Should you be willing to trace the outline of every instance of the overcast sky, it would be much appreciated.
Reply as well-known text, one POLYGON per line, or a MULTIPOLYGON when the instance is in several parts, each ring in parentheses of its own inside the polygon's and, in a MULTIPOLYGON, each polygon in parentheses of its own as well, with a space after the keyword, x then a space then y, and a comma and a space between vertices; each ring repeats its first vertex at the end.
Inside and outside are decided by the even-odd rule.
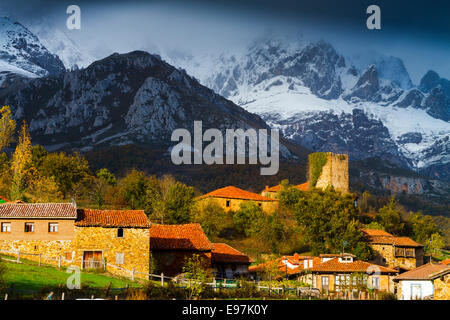
POLYGON ((114 52, 126 52, 138 49, 153 51, 158 47, 190 52, 196 54, 212 50, 223 51, 240 47, 250 43, 254 38, 269 31, 280 34, 301 32, 306 39, 316 40, 323 39, 331 42, 340 54, 351 55, 362 51, 371 50, 402 58, 415 84, 431 68, 444 77, 450 78, 450 1, 442 0, 425 1, 403 0, 368 1, 364 0, 353 1, 317 0, 310 1, 270 0, 254 0, 226 1, 222 0, 146 1, 67 1, 63 0, 41 1, 3 0, 0 4, 1 15, 15 19, 32 29, 33 24, 40 23, 62 29, 84 49, 97 57, 102 57, 114 52), (82 30, 65 30, 66 9, 69 4, 77 4, 81 7, 82 30), (366 26, 366 7, 371 4, 378 4, 381 8, 382 30, 368 30, 366 26))

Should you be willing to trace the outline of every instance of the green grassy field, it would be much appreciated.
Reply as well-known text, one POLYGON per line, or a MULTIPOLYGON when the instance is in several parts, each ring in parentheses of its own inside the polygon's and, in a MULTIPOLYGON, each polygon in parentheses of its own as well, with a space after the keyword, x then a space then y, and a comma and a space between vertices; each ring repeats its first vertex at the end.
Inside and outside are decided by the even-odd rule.
MULTIPOLYGON (((35 262, 24 260, 20 263, 11 262, 3 260, 1 262, 6 269, 4 279, 8 288, 14 287, 14 289, 26 291, 39 291, 44 287, 65 286, 68 278, 72 274, 66 273, 66 268, 59 269, 51 266, 38 266, 35 262)), ((81 272, 81 287, 100 288, 106 288, 110 282, 111 284, 111 288, 124 288, 127 284, 131 287, 141 286, 140 283, 125 279, 118 278, 107 274, 85 272, 81 272)))

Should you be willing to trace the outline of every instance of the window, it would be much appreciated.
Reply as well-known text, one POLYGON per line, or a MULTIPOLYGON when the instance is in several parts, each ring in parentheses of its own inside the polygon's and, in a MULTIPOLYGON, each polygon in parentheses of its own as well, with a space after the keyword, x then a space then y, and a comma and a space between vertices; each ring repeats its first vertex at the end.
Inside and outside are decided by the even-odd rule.
POLYGON ((321 282, 322 288, 322 290, 328 291, 329 289, 329 277, 327 276, 322 276, 321 278, 322 284, 321 282))
POLYGON ((25 227, 24 232, 34 232, 34 223, 25 223, 25 227))
POLYGON ((262 205, 262 203, 258 203, 258 206, 261 207, 262 205))
POLYGON ((123 265, 124 263, 124 253, 116 253, 115 262, 116 265, 123 265))
POLYGON ((58 231, 58 223, 49 223, 49 227, 48 232, 51 233, 57 233, 58 231))
POLYGON ((230 200, 226 200, 226 207, 230 207, 230 200))
POLYGON ((380 289, 380 278, 378 277, 372 277, 372 288, 375 289, 380 289))
POLYGON ((124 229, 122 228, 118 228, 117 231, 117 238, 123 238, 124 236, 124 229))
POLYGON ((1 232, 5 232, 7 233, 11 232, 11 223, 7 222, 5 222, 1 224, 1 232))
POLYGON ((341 287, 345 287, 350 285, 350 275, 348 274, 341 274, 335 276, 335 285, 337 288, 341 287))
POLYGON ((65 260, 71 261, 73 256, 73 253, 71 252, 65 252, 65 260))

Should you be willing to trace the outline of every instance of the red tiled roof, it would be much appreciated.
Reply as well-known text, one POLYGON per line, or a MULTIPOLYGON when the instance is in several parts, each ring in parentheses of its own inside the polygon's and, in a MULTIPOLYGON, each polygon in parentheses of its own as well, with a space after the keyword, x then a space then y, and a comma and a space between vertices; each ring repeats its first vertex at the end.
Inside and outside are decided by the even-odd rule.
POLYGON ((415 241, 408 237, 398 237, 388 233, 382 230, 368 229, 360 229, 365 233, 367 238, 370 243, 379 244, 389 244, 397 246, 416 247, 423 247, 423 245, 415 241))
POLYGON ((150 250, 186 250, 209 251, 213 249, 212 243, 209 240, 198 223, 191 223, 193 224, 175 225, 164 225, 152 224, 150 231, 150 250))
POLYGON ((442 261, 439 263, 446 265, 450 265, 450 259, 447 259, 442 261))
POLYGON ((368 268, 378 267, 381 273, 397 273, 398 271, 394 269, 381 266, 373 264, 359 260, 353 260, 353 262, 339 262, 339 258, 334 258, 311 268, 311 272, 341 272, 345 273, 356 272, 361 272, 365 273, 366 271, 371 270, 368 268))
POLYGON ((228 245, 224 243, 214 243, 212 253, 212 262, 221 263, 235 263, 250 264, 252 261, 248 256, 235 249, 228 245))
POLYGON ((373 229, 362 229, 360 230, 368 236, 390 236, 392 237, 393 235, 383 230, 373 229))
POLYGON ((5 203, 0 206, 0 218, 54 218, 75 219, 77 216, 77 211, 75 206, 71 203, 10 203, 5 203))
POLYGON ((429 280, 433 279, 435 274, 440 274, 443 272, 450 272, 450 266, 442 264, 429 263, 415 269, 408 271, 396 276, 394 280, 429 280))
MULTIPOLYGON (((272 187, 266 187, 265 191, 270 192, 277 192, 281 190, 282 186, 280 184, 272 187)), ((306 183, 300 184, 295 186, 296 188, 302 191, 307 191, 309 188, 309 182, 304 182, 306 183)))
POLYGON ((201 198, 213 197, 220 198, 225 198, 238 199, 258 201, 278 201, 278 200, 262 196, 258 194, 237 188, 233 186, 229 186, 219 189, 215 190, 200 197, 201 198))
POLYGON ((78 209, 78 218, 75 225, 79 227, 120 227, 143 228, 150 228, 150 223, 144 211, 140 210, 106 210, 84 209, 78 209))
POLYGON ((305 182, 305 183, 297 185, 296 188, 300 189, 298 190, 307 191, 309 188, 310 184, 309 182, 305 182))

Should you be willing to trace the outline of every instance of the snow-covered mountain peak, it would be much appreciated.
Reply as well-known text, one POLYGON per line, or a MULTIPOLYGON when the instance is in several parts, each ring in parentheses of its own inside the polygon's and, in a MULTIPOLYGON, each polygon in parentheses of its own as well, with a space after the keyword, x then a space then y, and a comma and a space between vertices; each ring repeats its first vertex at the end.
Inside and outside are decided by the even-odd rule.
POLYGON ((403 62, 400 58, 391 56, 384 55, 375 51, 364 51, 347 58, 348 62, 353 65, 357 68, 359 72, 363 72, 367 67, 371 65, 375 65, 377 69, 380 78, 392 81, 400 87, 405 90, 410 89, 413 85, 408 72, 403 62))
POLYGON ((0 71, 10 71, 14 68, 19 73, 25 76, 31 73, 36 76, 54 75, 65 71, 64 65, 57 56, 49 52, 45 46, 39 41, 38 37, 20 23, 13 21, 6 17, 0 18, 0 59, 4 67, 0 71))

